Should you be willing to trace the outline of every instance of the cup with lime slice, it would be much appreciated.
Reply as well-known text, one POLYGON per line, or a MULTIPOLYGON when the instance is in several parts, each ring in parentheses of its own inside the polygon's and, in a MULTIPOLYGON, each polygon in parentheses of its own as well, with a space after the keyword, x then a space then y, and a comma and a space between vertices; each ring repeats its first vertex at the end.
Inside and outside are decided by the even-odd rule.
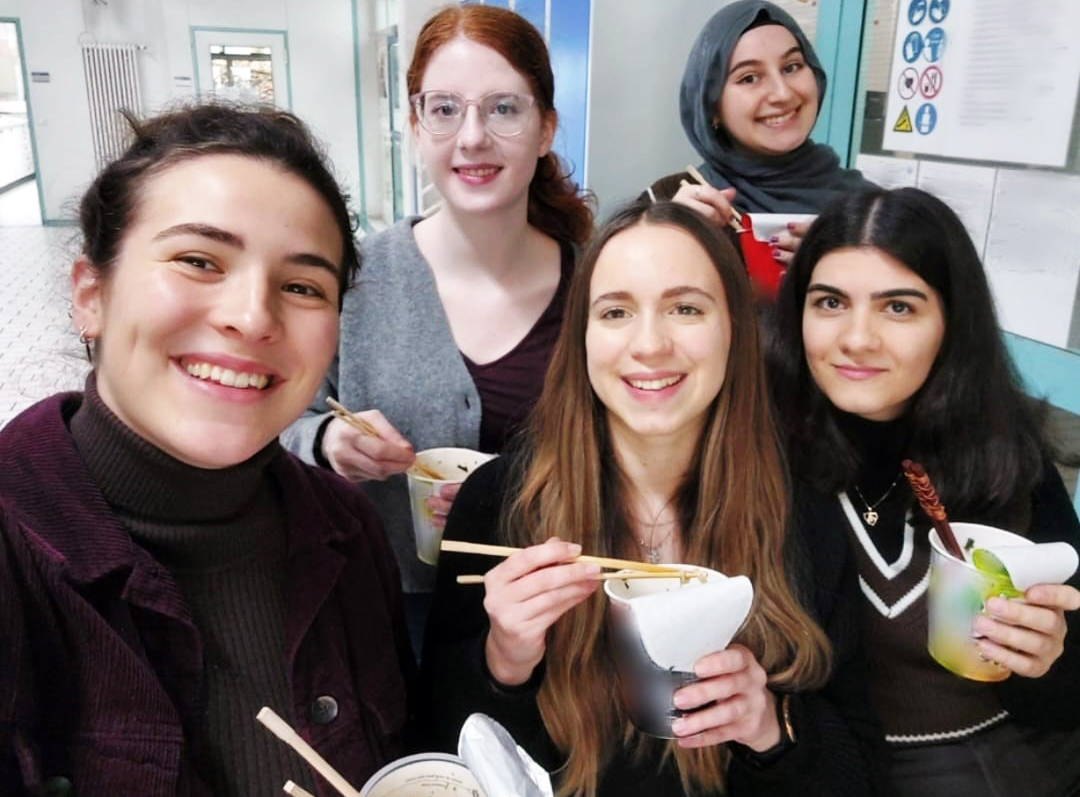
POLYGON ((940 664, 957 675, 979 681, 999 681, 1009 676, 1008 670, 981 657, 973 622, 985 609, 985 602, 992 597, 1018 598, 1024 595, 1014 585, 1004 564, 986 549, 1002 546, 1031 546, 1031 541, 1007 531, 984 525, 965 523, 951 523, 952 529, 965 553, 965 560, 959 560, 947 552, 934 530, 930 530, 931 560, 928 594, 928 649, 931 656, 940 664))

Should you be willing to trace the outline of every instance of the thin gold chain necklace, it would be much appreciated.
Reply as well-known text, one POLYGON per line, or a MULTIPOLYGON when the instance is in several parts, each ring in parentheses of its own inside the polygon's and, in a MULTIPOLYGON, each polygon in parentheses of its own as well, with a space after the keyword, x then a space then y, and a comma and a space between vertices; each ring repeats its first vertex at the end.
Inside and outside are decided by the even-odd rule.
POLYGON ((859 489, 857 485, 853 485, 855 492, 866 508, 861 514, 865 522, 871 527, 875 526, 879 519, 879 513, 875 510, 880 504, 886 500, 898 483, 902 474, 899 474, 882 496, 872 503, 868 502, 859 489))
POLYGON ((644 561, 654 564, 660 563, 663 558, 663 552, 664 546, 672 535, 677 524, 677 517, 660 523, 659 518, 671 503, 670 499, 661 506, 652 522, 643 521, 635 516, 631 516, 636 525, 643 529, 648 527, 649 533, 648 542, 632 533, 632 535, 640 548, 644 561), (668 525, 668 530, 659 541, 653 539, 657 528, 668 525))

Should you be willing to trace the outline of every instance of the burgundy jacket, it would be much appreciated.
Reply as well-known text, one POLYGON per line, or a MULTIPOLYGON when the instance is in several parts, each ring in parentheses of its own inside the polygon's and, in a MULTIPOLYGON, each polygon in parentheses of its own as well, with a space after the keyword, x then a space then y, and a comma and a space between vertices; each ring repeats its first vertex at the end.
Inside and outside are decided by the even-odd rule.
MULTIPOLYGON (((31 795, 58 783, 81 797, 168 797, 208 795, 191 764, 191 730, 198 725, 203 683, 203 650, 200 636, 170 574, 131 539, 86 473, 65 424, 81 403, 81 393, 54 396, 28 409, 0 432, 0 795, 31 795)), ((283 451, 269 465, 283 500, 288 547, 287 652, 285 659, 297 731, 357 788, 379 767, 403 753, 408 688, 414 666, 405 629, 398 571, 380 524, 368 502, 343 479, 305 465, 283 451), (327 721, 325 696, 334 697, 336 716, 327 721)), ((336 793, 320 780, 320 795, 336 793)))

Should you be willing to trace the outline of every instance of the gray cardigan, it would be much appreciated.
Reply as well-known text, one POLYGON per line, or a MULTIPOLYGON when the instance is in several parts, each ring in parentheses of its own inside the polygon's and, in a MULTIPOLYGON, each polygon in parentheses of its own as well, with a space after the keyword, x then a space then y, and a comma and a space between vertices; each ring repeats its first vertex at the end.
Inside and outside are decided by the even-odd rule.
MULTIPOLYGON (((378 409, 417 451, 444 446, 478 448, 482 409, 479 394, 455 343, 430 268, 416 244, 412 228, 420 219, 414 216, 361 241, 362 270, 356 286, 346 294, 341 315, 338 352, 310 408, 280 436, 282 444, 305 461, 315 463, 314 446, 320 427, 328 417, 325 397, 332 396, 354 411, 378 409)), ((416 555, 406 477, 399 473, 382 482, 368 481, 360 484, 379 512, 396 555, 405 592, 430 592, 434 585, 434 568, 421 562, 416 555)))

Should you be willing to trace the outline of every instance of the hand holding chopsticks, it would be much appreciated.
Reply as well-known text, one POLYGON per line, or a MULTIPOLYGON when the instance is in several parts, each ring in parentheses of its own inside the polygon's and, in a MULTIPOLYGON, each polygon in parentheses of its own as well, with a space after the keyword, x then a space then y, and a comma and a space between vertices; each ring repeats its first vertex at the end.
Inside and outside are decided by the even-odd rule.
POLYGON ((525 683, 545 655, 548 630, 560 617, 595 593, 600 583, 595 577, 601 572, 598 564, 574 560, 582 553, 579 545, 551 538, 545 543, 522 549, 480 545, 444 540, 440 562, 451 550, 507 557, 486 573, 484 606, 491 624, 483 648, 489 671, 496 681, 508 686, 525 683))
POLYGON ((351 411, 330 396, 325 400, 331 408, 333 417, 340 420, 354 431, 347 431, 335 423, 326 428, 323 439, 323 452, 335 471, 354 481, 369 480, 381 480, 412 467, 428 478, 441 480, 443 476, 436 471, 417 463, 411 445, 376 410, 366 413, 376 424, 351 411))
MULTIPOLYGON (((700 172, 692 165, 687 165, 686 171, 693 179, 698 187, 706 188, 710 192, 715 192, 716 196, 697 189, 692 201, 705 207, 705 215, 718 215, 726 209, 730 215, 726 223, 738 233, 744 232, 742 225, 742 216, 730 202, 734 197, 734 189, 716 189, 711 186, 700 172)), ((680 185, 690 187, 694 187, 688 181, 682 180, 680 185)), ((701 212, 702 208, 694 207, 701 212)))
MULTIPOLYGON (((597 580, 655 578, 679 578, 684 584, 692 578, 703 582, 706 577, 703 572, 697 570, 676 568, 650 563, 606 557, 578 555, 572 561, 596 565, 602 568, 612 569, 618 572, 598 573, 593 577, 597 580)), ((441 550, 445 551, 503 557, 509 556, 525 549, 506 546, 484 544, 444 539, 441 544, 441 550)), ((457 583, 465 585, 484 583, 484 575, 459 575, 456 579, 457 583)))

